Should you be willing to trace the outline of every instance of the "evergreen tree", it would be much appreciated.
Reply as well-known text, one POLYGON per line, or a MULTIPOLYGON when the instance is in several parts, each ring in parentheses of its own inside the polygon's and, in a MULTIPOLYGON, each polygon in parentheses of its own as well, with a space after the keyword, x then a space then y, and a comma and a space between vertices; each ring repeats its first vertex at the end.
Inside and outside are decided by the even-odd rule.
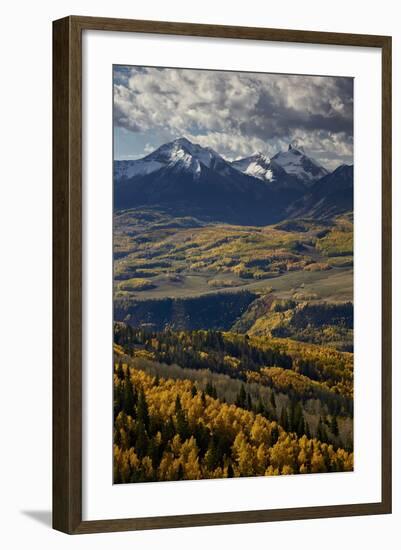
POLYGON ((182 441, 184 441, 190 436, 190 432, 189 425, 184 412, 182 409, 181 409, 176 412, 176 430, 177 432, 180 436, 182 441))
POLYGON ((175 433, 175 426, 172 418, 170 417, 163 425, 162 423, 161 433, 163 445, 168 445, 169 441, 174 437, 175 433))
POLYGON ((279 437, 279 430, 276 424, 272 429, 271 432, 271 440, 272 446, 278 441, 279 437))
POLYGON ((175 404, 175 412, 176 414, 180 411, 182 410, 181 401, 178 394, 176 395, 175 404))
POLYGON ((210 438, 210 434, 209 430, 205 427, 203 423, 198 423, 195 428, 194 433, 197 445, 199 449, 199 455, 204 456, 209 446, 210 438))
POLYGON ((333 415, 331 420, 330 427, 331 430, 334 436, 338 437, 339 433, 339 430, 337 416, 333 415))
POLYGON ((184 479, 184 470, 182 464, 183 463, 180 463, 178 468, 177 475, 177 480, 181 480, 184 479))
POLYGON ((301 414, 299 418, 297 427, 296 432, 298 436, 301 436, 305 434, 306 426, 306 425, 303 413, 301 411, 301 414))
POLYGON ((205 464, 209 471, 213 471, 216 467, 218 463, 218 455, 214 439, 213 437, 210 442, 209 447, 206 453, 205 458, 205 464))
POLYGON ((286 432, 288 430, 289 422, 288 417, 287 410, 285 406, 283 406, 281 410, 280 421, 279 423, 286 432))
POLYGON ((205 391, 210 397, 217 398, 217 391, 212 382, 208 381, 205 388, 205 391))
POLYGON ((248 410, 252 410, 252 399, 250 393, 248 393, 247 396, 246 403, 246 407, 248 410))
POLYGON ((265 408, 260 397, 259 398, 257 404, 255 408, 256 415, 257 414, 265 414, 266 412, 265 408))
POLYGON ((149 427, 149 415, 148 408, 145 395, 143 389, 141 389, 139 393, 138 398, 136 410, 137 414, 137 421, 143 425, 146 431, 149 427))
POLYGON ((149 440, 146 432, 145 427, 142 422, 137 424, 136 429, 136 434, 135 451, 139 458, 142 458, 147 455, 148 451, 148 446, 149 440))
POLYGON ((299 424, 300 424, 302 415, 302 408, 299 402, 291 398, 290 402, 288 418, 288 428, 290 431, 297 432, 299 424))
POLYGON ((247 394, 244 385, 242 384, 239 392, 237 396, 235 404, 240 407, 243 408, 245 408, 246 404, 247 394))
POLYGON ((276 409, 276 403, 275 396, 273 391, 271 391, 270 396, 270 403, 273 410, 274 412, 276 409))
MULTIPOLYGON (((123 405, 123 409, 125 413, 132 416, 134 412, 135 403, 134 388, 131 381, 130 377, 127 375, 124 381, 123 405)), ((129 372, 129 369, 126 370, 129 372)))
POLYGON ((327 431, 325 423, 323 421, 322 417, 320 417, 319 420, 317 431, 317 437, 320 441, 325 442, 328 440, 327 431))
POLYGON ((116 418, 121 410, 123 410, 124 404, 124 393, 120 383, 119 384, 114 386, 113 398, 113 410, 114 418, 116 418))

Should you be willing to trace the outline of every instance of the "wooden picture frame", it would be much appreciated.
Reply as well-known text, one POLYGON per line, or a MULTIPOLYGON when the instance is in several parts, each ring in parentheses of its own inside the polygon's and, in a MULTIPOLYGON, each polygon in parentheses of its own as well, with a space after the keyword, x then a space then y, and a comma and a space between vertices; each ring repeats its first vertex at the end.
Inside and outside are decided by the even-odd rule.
POLYGON ((209 25, 71 16, 53 22, 53 527, 65 533, 72 534, 276 521, 391 513, 391 37, 381 36, 209 25), (228 38, 328 45, 342 45, 380 49, 382 56, 382 366, 382 496, 379 502, 356 504, 201 514, 190 515, 82 521, 82 240, 81 159, 82 97, 81 79, 82 63, 82 47, 81 38, 83 30, 122 31, 132 33, 150 33, 187 36, 228 38))

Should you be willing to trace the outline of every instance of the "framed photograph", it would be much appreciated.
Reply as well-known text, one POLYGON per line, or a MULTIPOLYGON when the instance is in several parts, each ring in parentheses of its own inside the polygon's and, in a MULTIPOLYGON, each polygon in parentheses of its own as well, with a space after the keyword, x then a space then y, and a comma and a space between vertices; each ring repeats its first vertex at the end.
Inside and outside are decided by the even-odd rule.
POLYGON ((53 221, 54 241, 53 528, 71 534, 391 513, 391 37, 83 17, 72 16, 53 23, 53 221))

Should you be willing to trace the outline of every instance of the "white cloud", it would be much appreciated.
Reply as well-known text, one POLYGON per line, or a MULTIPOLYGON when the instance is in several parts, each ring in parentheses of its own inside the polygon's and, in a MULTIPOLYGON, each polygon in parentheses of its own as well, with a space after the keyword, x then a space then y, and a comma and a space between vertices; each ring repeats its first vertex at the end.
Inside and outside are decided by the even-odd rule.
POLYGON ((353 104, 352 79, 287 75, 277 75, 182 69, 132 68, 124 70, 124 78, 115 78, 114 93, 115 124, 132 132, 162 132, 174 138, 183 135, 203 145, 211 146, 226 157, 233 158, 260 150, 268 153, 285 145, 296 136, 303 140, 306 148, 321 157, 330 158, 335 155, 340 159, 352 157, 352 120, 353 104))
POLYGON ((212 132, 206 135, 198 135, 186 134, 186 137, 191 141, 206 147, 207 146, 215 150, 227 160, 233 160, 250 155, 256 152, 263 152, 264 154, 269 155, 270 151, 266 142, 258 138, 251 138, 246 140, 240 135, 235 135, 224 133, 212 132))

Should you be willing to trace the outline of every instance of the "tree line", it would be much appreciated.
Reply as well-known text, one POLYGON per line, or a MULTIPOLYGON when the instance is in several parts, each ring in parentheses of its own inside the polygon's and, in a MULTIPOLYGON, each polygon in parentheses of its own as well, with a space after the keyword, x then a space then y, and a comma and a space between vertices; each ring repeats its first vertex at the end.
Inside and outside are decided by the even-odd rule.
POLYGON ((353 414, 352 385, 352 371, 342 363, 343 355, 338 352, 315 346, 308 352, 309 347, 298 344, 293 349, 287 344, 261 344, 257 338, 211 330, 183 331, 178 332, 169 330, 158 332, 148 331, 142 328, 135 328, 122 323, 116 323, 114 336, 116 344, 122 347, 127 354, 133 356, 140 355, 143 351, 147 352, 150 359, 169 365, 176 364, 184 368, 196 370, 207 369, 215 373, 224 374, 243 381, 254 381, 273 388, 277 387, 292 400, 304 401, 313 398, 320 400, 328 406, 330 413, 336 415, 343 414, 349 416, 353 414))

